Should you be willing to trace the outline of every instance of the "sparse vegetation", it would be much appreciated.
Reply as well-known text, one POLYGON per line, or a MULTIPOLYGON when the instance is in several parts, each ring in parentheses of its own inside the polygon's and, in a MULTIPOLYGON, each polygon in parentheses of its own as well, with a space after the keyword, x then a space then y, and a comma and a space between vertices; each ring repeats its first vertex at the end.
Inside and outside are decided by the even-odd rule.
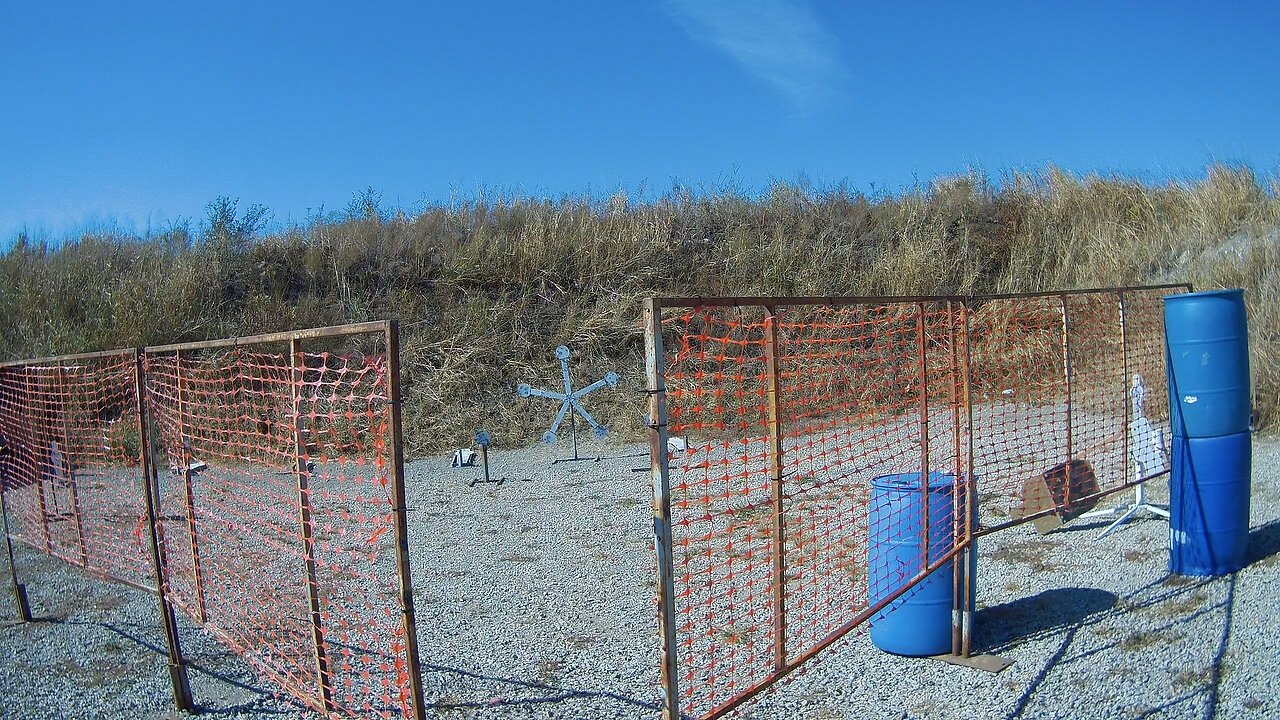
POLYGON ((1177 673, 1173 679, 1174 686, 1178 688, 1188 688, 1206 686, 1212 681, 1213 675, 1213 667, 1206 667, 1198 670, 1184 670, 1177 673))
POLYGON ((989 555, 991 559, 1008 564, 1024 564, 1036 573, 1053 571, 1059 566, 1048 557, 1058 548, 1062 546, 1062 542, 1058 541, 1041 539, 1034 539, 1001 545, 989 555))
POLYGON ((1203 583, 1203 580, 1198 577, 1178 575, 1171 573, 1161 580, 1161 584, 1170 587, 1183 587, 1203 583))
POLYGON ((1136 563, 1144 562, 1157 554, 1157 551, 1148 549, 1138 550, 1140 549, 1131 549, 1123 551, 1123 557, 1127 562, 1136 563))
POLYGON ((1128 634, 1120 643, 1120 647, 1127 652, 1136 652, 1154 646, 1167 644, 1176 639, 1170 632, 1156 630, 1154 631, 1138 631, 1128 634))
POLYGON ((1204 608, 1205 604, 1208 600, 1208 594, 1202 590, 1197 590, 1183 597, 1176 597, 1156 605, 1150 609, 1153 614, 1174 619, 1180 619, 1204 608))
POLYGON ((481 425, 494 432, 499 445, 533 442, 546 414, 516 398, 516 382, 556 381, 551 349, 561 342, 574 348, 576 378, 594 377, 613 367, 623 375, 623 392, 597 393, 588 401, 593 413, 624 433, 638 433, 642 377, 639 301, 644 295, 969 293, 1189 281, 1202 288, 1244 286, 1250 305, 1257 411, 1263 425, 1274 425, 1280 410, 1280 181, 1239 168, 1214 166, 1203 180, 1153 185, 1122 177, 1078 177, 1057 169, 1009 175, 996 184, 979 175, 945 179, 895 195, 870 198, 842 187, 826 190, 779 183, 757 200, 729 190, 699 196, 682 189, 640 204, 621 194, 603 201, 485 198, 410 214, 385 210, 372 190, 359 195, 345 213, 315 217, 303 225, 263 235, 267 210, 219 197, 202 224, 180 223, 147 238, 91 233, 55 246, 21 236, 0 258, 0 355, 12 359, 393 317, 401 321, 409 452, 418 454, 464 443, 481 425))

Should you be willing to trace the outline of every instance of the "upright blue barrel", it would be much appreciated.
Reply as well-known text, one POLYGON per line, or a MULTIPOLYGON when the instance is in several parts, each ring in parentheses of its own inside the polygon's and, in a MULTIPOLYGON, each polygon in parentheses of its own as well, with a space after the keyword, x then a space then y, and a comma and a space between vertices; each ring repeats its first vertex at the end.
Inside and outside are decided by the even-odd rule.
POLYGON ((1249 539, 1249 519, 1251 464, 1251 433, 1245 432, 1210 438, 1173 437, 1170 485, 1170 571, 1177 574, 1203 576, 1228 574, 1245 566, 1249 539))
MULTIPOLYGON (((873 478, 869 510, 868 583, 869 602, 873 605, 887 597, 920 572, 922 565, 923 496, 920 473, 902 473, 873 478)), ((870 619, 870 639, 879 648, 891 653, 908 656, 925 656, 949 653, 952 648, 953 573, 948 562, 870 619)), ((953 497, 956 475, 931 471, 928 482, 929 563, 934 563, 946 556, 954 546, 953 497)), ((971 591, 977 586, 971 567, 971 591)))
POLYGON ((1164 312, 1169 364, 1169 394, 1171 425, 1174 434, 1190 438, 1216 437, 1247 431, 1250 421, 1250 383, 1247 328, 1243 289, 1228 290, 1171 295, 1164 298, 1164 312))

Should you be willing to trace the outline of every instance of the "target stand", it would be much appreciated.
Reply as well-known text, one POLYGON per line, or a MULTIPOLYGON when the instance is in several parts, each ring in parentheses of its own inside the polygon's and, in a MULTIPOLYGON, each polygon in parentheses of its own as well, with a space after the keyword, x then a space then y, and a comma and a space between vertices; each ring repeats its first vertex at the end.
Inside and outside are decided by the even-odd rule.
POLYGON ((543 443, 550 445, 557 442, 557 433, 566 415, 569 415, 573 448, 573 457, 553 460, 552 464, 588 460, 599 463, 601 457, 579 457, 577 437, 577 418, 579 414, 591 428, 596 438, 602 439, 608 436, 608 429, 594 419, 582 404, 582 398, 603 387, 616 387, 620 379, 615 372, 607 372, 604 378, 576 391, 573 389, 568 363, 571 351, 562 344, 555 349, 555 356, 560 362, 564 386, 564 392, 555 392, 532 387, 526 383, 521 383, 516 390, 521 398, 543 398, 561 402, 557 415, 550 428, 542 437, 543 443))
MULTIPOLYGON (((492 443, 492 437, 487 430, 479 430, 474 437, 474 444, 478 447, 483 469, 483 478, 474 478, 468 483, 468 487, 474 487, 479 484, 492 484, 501 485, 510 479, 504 475, 496 479, 492 478, 489 465, 489 447, 492 443)), ((518 478, 523 482, 530 482, 533 478, 518 478)))
POLYGON ((491 479, 489 466, 488 451, 488 447, 491 443, 491 436, 486 430, 481 430, 475 434, 474 442, 479 447, 483 468, 483 479, 473 479, 469 484, 470 488, 480 483, 495 483, 500 485, 506 480, 505 476, 496 480, 491 479))
MULTIPOLYGON (((1144 404, 1146 392, 1142 376, 1136 372, 1131 379, 1130 399, 1133 413, 1129 430, 1130 436, 1128 466, 1133 469, 1138 479, 1154 476, 1169 469, 1165 449, 1163 430, 1152 423, 1144 414, 1144 404)), ((1167 506, 1147 502, 1145 483, 1140 482, 1136 486, 1135 496, 1132 502, 1085 513, 1081 518, 1102 518, 1119 516, 1096 537, 1099 541, 1139 514, 1167 519, 1171 516, 1167 506)))

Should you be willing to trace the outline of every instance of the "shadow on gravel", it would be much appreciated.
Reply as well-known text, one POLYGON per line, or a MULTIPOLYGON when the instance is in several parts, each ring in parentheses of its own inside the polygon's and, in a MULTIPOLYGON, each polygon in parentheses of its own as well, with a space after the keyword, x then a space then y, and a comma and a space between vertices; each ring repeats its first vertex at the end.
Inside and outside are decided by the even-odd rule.
MULTIPOLYGON (((1228 575, 1225 596, 1220 602, 1205 604, 1199 591, 1223 578, 1179 576, 1168 573, 1129 594, 1122 600, 1113 594, 1091 589, 1067 589, 1093 594, 1095 606, 1092 612, 1076 611, 1077 621, 1040 624, 1039 637, 1062 636, 1058 648, 1027 686, 1005 719, 1014 720, 1025 717, 1036 693, 1059 664, 1087 661, 1124 648, 1127 642, 1142 642, 1144 638, 1158 638, 1166 631, 1186 624, 1195 619, 1222 611, 1223 622, 1215 653, 1200 682, 1200 678, 1186 677, 1194 687, 1156 707, 1147 708, 1140 713, 1130 711, 1129 716, 1140 718, 1159 716, 1193 717, 1195 704, 1203 703, 1200 720, 1213 720, 1217 716, 1220 699, 1220 687, 1225 669, 1224 662, 1232 627, 1237 574, 1228 575), (1152 628, 1073 655, 1070 651, 1080 631, 1103 621, 1137 611, 1160 612, 1169 621, 1152 628), (1103 595, 1111 597, 1110 604, 1101 608, 1103 595)), ((1011 628, 995 630, 1008 637, 1003 646, 993 646, 992 650, 1008 649, 1023 640, 1035 639, 1037 635, 1019 634, 1011 628)), ((1041 596, 1036 596, 991 608, 996 609, 1028 603, 1023 612, 1038 612, 1030 603, 1041 596)), ((1016 622, 1016 615, 1007 621, 999 616, 984 617, 980 610, 976 620, 980 622, 1016 622)), ((1051 590, 1040 595, 1051 595, 1065 591, 1051 590)), ((1264 543, 1261 547, 1275 547, 1264 543)))
POLYGON ((1268 560, 1280 554, 1280 519, 1269 522, 1250 531, 1246 565, 1251 565, 1268 560))
MULTIPOLYGON (((303 708, 283 693, 274 693, 260 686, 252 685, 211 669, 206 664, 193 662, 188 656, 186 663, 189 670, 212 680, 251 694, 253 699, 232 705, 218 702, 227 698, 226 687, 193 688, 193 692, 200 714, 205 717, 235 716, 250 711, 256 715, 280 715, 296 713, 303 708), (269 699, 296 705, 295 709, 281 709, 265 707, 260 703, 269 699), (212 701, 201 702, 201 694, 213 695, 212 701)), ((122 627, 112 623, 77 620, 47 616, 36 619, 35 622, 69 626, 95 627, 109 631, 142 649, 167 660, 168 654, 167 649, 138 635, 134 631, 151 632, 153 628, 134 625, 122 627)), ((241 658, 226 650, 204 659, 215 662, 237 661, 241 658)), ((177 716, 170 711, 166 716, 177 716)))
POLYGON ((1095 588, 1077 588, 1050 589, 1036 595, 980 609, 976 614, 974 621, 978 643, 983 652, 997 654, 1020 642, 1057 634, 1066 628, 1076 628, 1090 617, 1112 609, 1119 599, 1116 594, 1095 588))
MULTIPOLYGON (((1048 536, 1059 535, 1068 536, 1077 533, 1089 533, 1102 530, 1113 524, 1116 517, 1107 516, 1094 520, 1076 520, 1066 525, 1054 529, 1048 536)), ((1135 515, 1126 521, 1126 526, 1134 526, 1149 521, 1156 521, 1167 524, 1167 520, 1153 516, 1144 512, 1135 515)))
POLYGON ((662 708, 659 704, 608 691, 580 690, 561 687, 552 684, 486 675, 452 667, 422 663, 424 689, 428 697, 427 706, 436 710, 528 707, 595 698, 615 701, 632 707, 656 712, 662 708), (475 693, 481 683, 487 686, 484 692, 493 694, 483 700, 453 700, 448 688, 456 683, 468 686, 469 693, 475 693), (437 698, 433 703, 429 698, 434 694, 437 698))
MULTIPOLYGON (((1255 563, 1267 560, 1280 554, 1280 519, 1276 519, 1250 530, 1247 560, 1245 565, 1251 565, 1255 563)), ((1065 535, 1081 532, 1089 532, 1105 528, 1111 524, 1111 519, 1107 518, 1099 521, 1076 524, 1055 529, 1053 535, 1065 535)), ((1143 516, 1136 518, 1132 518, 1129 522, 1146 519, 1157 519, 1143 516)), ((1168 551, 1166 546, 1163 550, 1168 551)))
MULTIPOLYGON (((43 623, 55 625, 91 627, 101 628, 109 631, 128 641, 157 655, 167 656, 167 650, 150 641, 112 623, 77 620, 72 620, 62 616, 55 616, 45 615, 34 619, 33 623, 43 623)), ((140 626, 133 625, 140 630, 144 629, 140 626)), ((144 632, 151 629, 147 628, 144 632)))
POLYGON ((1237 573, 1232 573, 1229 577, 1226 596, 1223 601, 1212 607, 1222 609, 1224 614, 1223 626, 1216 651, 1208 670, 1208 676, 1203 685, 1139 714, 1132 716, 1137 718, 1177 716, 1192 712, 1190 707, 1176 714, 1173 709, 1185 703, 1190 704, 1201 696, 1205 697, 1204 708, 1200 716, 1201 720, 1213 720, 1217 717, 1220 700, 1220 689, 1224 671, 1224 660, 1229 643, 1232 624, 1237 577, 1237 573))

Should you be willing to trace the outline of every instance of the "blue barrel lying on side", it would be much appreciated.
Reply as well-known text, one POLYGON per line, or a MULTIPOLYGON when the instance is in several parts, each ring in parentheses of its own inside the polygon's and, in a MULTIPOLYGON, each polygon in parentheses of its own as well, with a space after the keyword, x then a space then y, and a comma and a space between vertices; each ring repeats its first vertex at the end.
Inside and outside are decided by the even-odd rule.
POLYGON ((1246 564, 1249 538, 1251 467, 1251 435, 1248 431, 1220 437, 1208 438, 1173 437, 1170 483, 1170 572, 1183 575, 1206 576, 1232 573, 1246 564))
MULTIPOLYGON (((895 592, 922 570, 923 497, 920 473, 901 473, 873 478, 869 510, 868 583, 869 603, 874 605, 895 592)), ((954 594, 952 560, 874 615, 870 621, 870 636, 874 645, 884 651, 905 656, 926 656, 950 653, 952 648, 952 614, 954 594)), ((933 472, 929 474, 928 498, 929 563, 938 562, 954 548, 953 499, 956 475, 933 472)), ((971 602, 976 585, 976 551, 970 554, 971 602)))
POLYGON ((1173 434, 1193 438, 1219 437, 1249 430, 1251 407, 1248 338, 1243 289, 1228 290, 1170 295, 1163 298, 1168 361, 1170 417, 1173 434))

